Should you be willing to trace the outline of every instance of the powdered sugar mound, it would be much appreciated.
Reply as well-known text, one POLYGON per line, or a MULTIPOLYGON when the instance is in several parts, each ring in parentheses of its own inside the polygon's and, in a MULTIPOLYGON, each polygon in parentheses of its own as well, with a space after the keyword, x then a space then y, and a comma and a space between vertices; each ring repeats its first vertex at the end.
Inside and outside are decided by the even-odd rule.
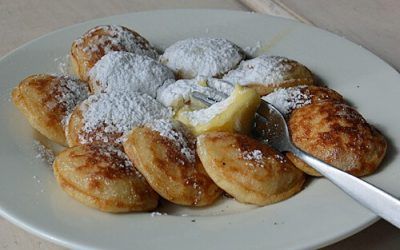
POLYGON ((34 150, 36 154, 35 158, 40 159, 50 167, 52 167, 53 163, 55 159, 55 154, 52 150, 48 148, 39 141, 35 140, 34 139, 33 146, 34 150))
POLYGON ((92 53, 87 53, 90 55, 97 52, 103 52, 103 55, 107 54, 112 51, 125 51, 129 52, 148 56, 155 59, 158 57, 158 53, 150 44, 147 40, 138 34, 124 27, 116 25, 102 25, 94 28, 85 33, 82 37, 76 40, 75 43, 79 46, 85 46, 83 49, 84 52, 94 52, 92 53), (93 37, 87 45, 83 41, 93 37))
POLYGON ((255 58, 250 60, 242 61, 239 66, 235 69, 227 73, 223 78, 225 80, 237 84, 246 85, 254 83, 263 84, 272 84, 281 82, 286 80, 288 72, 292 70, 294 66, 292 65, 294 61, 284 57, 276 56, 261 55, 261 56, 255 58))
POLYGON ((188 132, 184 126, 178 122, 171 119, 159 119, 161 120, 156 120, 146 125, 153 130, 159 132, 161 136, 165 137, 172 141, 179 149, 180 147, 181 152, 189 162, 195 162, 195 152, 194 145, 189 145, 194 142, 190 142, 187 134, 188 132))
POLYGON ((288 116, 293 110, 304 106, 311 103, 311 95, 303 92, 306 86, 295 86, 297 87, 283 88, 277 89, 271 93, 261 98, 270 103, 281 112, 284 116, 288 116))
POLYGON ((228 40, 221 38, 190 38, 188 39, 179 41, 167 48, 164 53, 160 58, 161 62, 165 64, 183 78, 193 78, 199 75, 210 76, 217 76, 221 75, 235 67, 243 58, 243 53, 238 46, 228 40))
POLYGON ((194 111, 186 111, 181 113, 181 115, 187 118, 193 126, 195 126, 207 123, 227 109, 227 108, 233 101, 233 97, 231 96, 224 100, 216 103, 207 108, 194 111))
POLYGON ((172 71, 152 58, 145 56, 121 51, 116 52, 111 52, 102 57, 89 72, 89 80, 92 85, 92 90, 95 92, 104 92, 113 91, 121 89, 126 90, 143 92, 155 97, 158 88, 168 79, 175 79, 172 71))
POLYGON ((228 95, 232 92, 234 87, 230 84, 218 79, 203 77, 201 76, 194 79, 179 80, 174 83, 170 84, 166 84, 166 86, 159 89, 157 96, 157 100, 167 106, 172 106, 176 107, 186 103, 190 102, 191 98, 191 94, 194 92, 198 92, 202 94, 207 97, 217 101, 221 101, 226 98, 226 95, 228 95))
POLYGON ((60 123, 65 127, 68 123, 68 119, 73 110, 79 103, 88 98, 89 90, 86 83, 81 82, 77 80, 64 76, 55 76, 51 86, 51 95, 53 100, 46 103, 47 107, 50 109, 58 109, 63 111, 64 115, 60 123))
MULTIPOLYGON (((80 134, 79 138, 82 144, 89 143, 100 140, 107 143, 109 139, 106 135, 113 133, 120 133, 124 134, 136 126, 151 122, 156 119, 168 118, 172 116, 171 110, 167 108, 147 94, 137 92, 117 91, 111 91, 113 92, 100 93, 90 96, 81 106, 84 122, 83 131, 88 134, 95 133, 95 138, 85 136, 80 134)), ((117 138, 117 142, 122 142, 125 137, 117 138)))
POLYGON ((235 87, 235 84, 219 79, 215 78, 208 78, 206 84, 207 82, 207 86, 220 92, 223 93, 228 96, 232 93, 235 87))

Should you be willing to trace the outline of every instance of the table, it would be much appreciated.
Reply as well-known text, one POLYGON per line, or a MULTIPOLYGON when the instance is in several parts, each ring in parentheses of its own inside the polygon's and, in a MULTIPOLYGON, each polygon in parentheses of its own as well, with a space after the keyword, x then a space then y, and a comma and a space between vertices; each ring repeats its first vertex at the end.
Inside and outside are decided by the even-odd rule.
MULTIPOLYGON (((171 0, 167 1, 155 0, 71 0, 67 1, 57 0, 0 0, 0 57, 23 44, 37 37, 57 29, 87 20, 107 16, 138 11, 172 8, 200 8, 227 9, 249 11, 249 8, 265 13, 299 20, 337 33, 371 50, 399 70, 400 66, 400 50, 397 43, 400 39, 400 16, 400 1, 392 0, 375 1, 371 0, 355 0, 351 1, 341 0, 332 1, 324 0, 304 0, 300 1, 288 0, 245 0, 241 1, 229 0, 193 0, 189 1, 179 0, 171 0)), ((326 250, 339 249, 398 249, 400 245, 400 230, 381 220, 372 226, 349 238, 325 248, 326 250)), ((56 250, 64 248, 32 235, 0 218, 0 249, 47 249, 56 250)))

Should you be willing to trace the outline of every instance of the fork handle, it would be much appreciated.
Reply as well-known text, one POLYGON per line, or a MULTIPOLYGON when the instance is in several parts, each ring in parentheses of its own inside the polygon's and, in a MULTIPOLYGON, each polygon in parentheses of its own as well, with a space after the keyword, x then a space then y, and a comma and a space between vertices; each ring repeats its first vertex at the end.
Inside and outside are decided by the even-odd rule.
POLYGON ((316 158, 292 145, 292 147, 290 151, 332 182, 354 199, 373 212, 397 227, 400 228, 400 201, 387 193, 368 183, 362 180, 336 168, 316 158))

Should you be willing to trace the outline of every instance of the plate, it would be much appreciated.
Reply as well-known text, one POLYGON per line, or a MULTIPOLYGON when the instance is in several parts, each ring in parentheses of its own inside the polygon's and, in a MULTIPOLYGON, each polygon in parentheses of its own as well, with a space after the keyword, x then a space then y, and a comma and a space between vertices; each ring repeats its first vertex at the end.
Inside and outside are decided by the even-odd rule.
POLYGON ((85 207, 67 196, 57 185, 51 170, 40 160, 35 158, 33 139, 43 140, 27 123, 10 101, 10 90, 29 74, 58 72, 56 59, 63 58, 68 52, 72 41, 93 26, 100 24, 118 24, 127 26, 136 30, 158 47, 163 48, 178 40, 190 37, 209 36, 225 37, 244 47, 259 47, 259 51, 293 58, 307 65, 323 83, 343 94, 369 121, 380 129, 389 140, 389 152, 379 172, 365 179, 395 195, 400 196, 400 160, 397 153, 400 137, 398 126, 400 117, 394 112, 400 92, 400 75, 383 61, 365 49, 342 38, 322 30, 289 20, 251 13, 215 10, 167 10, 136 13, 94 20, 66 28, 41 37, 15 50, 0 60, 0 160, 0 214, 17 225, 33 233, 56 243, 71 248, 112 249, 299 249, 320 247, 335 242, 359 231, 376 221, 378 217, 359 205, 324 178, 310 180, 302 192, 283 202, 259 208, 240 204, 232 200, 223 199, 211 207, 200 209, 179 208, 172 206, 162 206, 162 212, 168 215, 152 215, 148 213, 135 213, 118 215, 104 213, 85 207))

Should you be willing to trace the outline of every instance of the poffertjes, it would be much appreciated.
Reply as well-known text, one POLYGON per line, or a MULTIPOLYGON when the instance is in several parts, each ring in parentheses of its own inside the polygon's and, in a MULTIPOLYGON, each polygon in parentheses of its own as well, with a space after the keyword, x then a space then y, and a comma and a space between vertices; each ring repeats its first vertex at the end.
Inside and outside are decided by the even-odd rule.
POLYGON ((51 140, 63 145, 67 145, 64 130, 65 126, 67 125, 69 116, 75 107, 77 105, 88 97, 89 90, 86 84, 68 77, 43 74, 28 76, 16 87, 12 90, 12 100, 16 106, 24 115, 28 120, 31 126, 37 130, 42 134, 51 140))
POLYGON ((159 120, 146 127, 138 127, 133 129, 128 138, 123 144, 125 152, 139 170, 145 177, 154 190, 165 199, 176 204, 188 206, 204 206, 212 204, 221 194, 222 190, 215 185, 205 171, 195 152, 195 145, 194 138, 189 134, 178 129, 184 129, 170 121, 164 120, 159 120))
MULTIPOLYGON (((382 134, 371 125, 353 108, 345 104, 327 101, 313 104, 295 110, 292 114, 289 120, 289 128, 293 142, 297 147, 326 162, 337 168, 356 176, 364 176, 372 173, 377 169, 385 154, 387 146, 386 141, 382 134)), ((309 175, 320 176, 320 174, 289 152, 287 156, 297 167, 309 175)))
POLYGON ((213 181, 221 188, 240 202, 254 204, 261 206, 277 202, 291 197, 302 189, 305 179, 305 175, 299 170, 285 157, 270 147, 256 140, 244 135, 225 132, 212 132, 198 136, 197 143, 197 152, 206 171, 213 181))
POLYGON ((289 87, 301 85, 314 85, 314 80, 311 71, 299 62, 280 56, 272 56, 263 54, 253 59, 242 61, 237 68, 230 71, 223 77, 223 80, 236 84, 248 86, 255 89, 259 94, 261 96, 268 94, 277 88, 289 87))
POLYGON ((151 210, 157 207, 159 197, 149 185, 143 176, 138 172, 133 164, 121 150, 111 145, 92 144, 69 148, 60 153, 55 160, 53 166, 55 176, 62 189, 69 195, 80 202, 90 207, 106 212, 111 212, 115 213, 137 211, 146 211, 151 210))
POLYGON ((112 51, 124 51, 148 56, 155 59, 158 57, 158 53, 150 44, 146 39, 136 32, 123 26, 113 25, 101 25, 93 28, 88 31, 79 38, 74 41, 71 48, 70 55, 72 67, 75 73, 81 80, 86 81, 88 80, 88 75, 89 71, 95 64, 99 60, 106 54, 112 51))

